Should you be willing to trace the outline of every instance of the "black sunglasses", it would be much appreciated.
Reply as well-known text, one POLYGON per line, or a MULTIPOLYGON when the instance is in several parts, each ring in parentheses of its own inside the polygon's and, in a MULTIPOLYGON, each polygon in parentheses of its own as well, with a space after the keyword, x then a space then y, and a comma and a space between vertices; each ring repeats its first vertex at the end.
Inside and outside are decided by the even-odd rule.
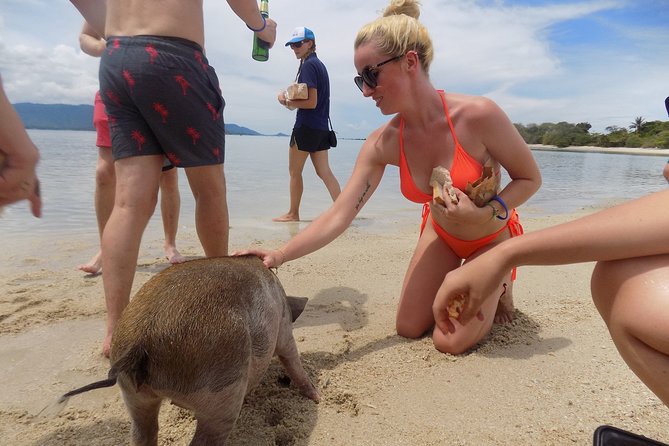
POLYGON ((400 59, 405 55, 400 55, 384 61, 373 66, 365 67, 359 75, 354 77, 354 82, 359 89, 363 92, 363 81, 369 87, 373 89, 377 87, 377 74, 381 66, 388 63, 400 59))
POLYGON ((308 40, 304 40, 302 41, 291 43, 289 45, 291 49, 300 48, 308 40))

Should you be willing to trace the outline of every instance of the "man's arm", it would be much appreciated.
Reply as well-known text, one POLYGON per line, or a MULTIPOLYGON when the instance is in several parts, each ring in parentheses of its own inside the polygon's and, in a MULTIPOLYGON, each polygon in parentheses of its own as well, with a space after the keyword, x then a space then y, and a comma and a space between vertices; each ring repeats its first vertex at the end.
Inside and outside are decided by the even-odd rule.
POLYGON ((79 38, 80 47, 83 52, 94 57, 100 57, 103 53, 105 49, 106 43, 105 39, 92 28, 89 23, 85 21, 82 28, 79 38))
MULTIPOLYGON (((228 4, 236 15, 249 27, 255 29, 261 29, 263 25, 263 21, 256 0, 227 0, 228 4)), ((276 39, 276 24, 273 20, 268 18, 266 21, 266 27, 261 31, 256 33, 260 39, 268 43, 270 48, 273 46, 276 39)))
POLYGON ((76 7, 89 25, 99 36, 105 36, 106 6, 106 0, 70 0, 72 4, 76 7))

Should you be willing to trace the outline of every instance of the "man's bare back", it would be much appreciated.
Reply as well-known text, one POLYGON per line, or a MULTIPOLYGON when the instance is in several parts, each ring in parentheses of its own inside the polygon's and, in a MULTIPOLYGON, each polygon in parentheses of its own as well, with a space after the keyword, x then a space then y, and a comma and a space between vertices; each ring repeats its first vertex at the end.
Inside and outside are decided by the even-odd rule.
POLYGON ((179 37, 195 42, 204 48, 203 0, 107 0, 107 15, 105 27, 105 36, 124 36, 149 35, 179 37))
MULTIPOLYGON (((70 0, 95 31, 102 36, 130 36, 145 35, 179 37, 196 43, 204 48, 203 0, 70 0)), ((247 26, 256 31, 256 35, 272 47, 276 38, 276 22, 261 17, 256 0, 226 0, 232 10, 247 26)))

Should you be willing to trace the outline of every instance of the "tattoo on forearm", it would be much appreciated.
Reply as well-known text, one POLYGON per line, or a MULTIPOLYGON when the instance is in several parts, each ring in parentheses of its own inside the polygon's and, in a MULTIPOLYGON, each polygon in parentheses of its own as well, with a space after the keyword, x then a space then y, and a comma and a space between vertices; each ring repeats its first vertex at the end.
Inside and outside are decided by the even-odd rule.
POLYGON ((356 211, 360 209, 362 205, 364 200, 367 193, 371 187, 371 183, 367 182, 366 187, 359 199, 355 207, 356 211))

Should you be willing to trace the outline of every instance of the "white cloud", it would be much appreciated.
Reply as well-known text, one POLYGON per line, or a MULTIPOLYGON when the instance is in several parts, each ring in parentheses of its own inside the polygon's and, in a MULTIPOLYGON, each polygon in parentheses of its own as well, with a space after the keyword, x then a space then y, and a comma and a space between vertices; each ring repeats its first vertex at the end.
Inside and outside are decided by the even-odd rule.
MULTIPOLYGON (((647 120, 666 119, 661 100, 669 93, 666 80, 669 69, 669 32, 666 27, 649 28, 626 22, 605 22, 620 41, 620 46, 594 47, 578 42, 567 50, 556 48, 553 31, 563 24, 611 10, 637 4, 611 0, 582 1, 571 3, 550 0, 517 6, 508 1, 477 1, 423 0, 421 20, 428 28, 435 44, 435 58, 431 70, 432 83, 438 88, 488 96, 497 101, 514 122, 590 122, 596 132, 609 125, 627 126, 636 116, 644 116, 647 120)), ((298 63, 284 44, 294 26, 306 25, 316 32, 319 57, 327 64, 331 80, 333 122, 342 136, 362 137, 387 120, 354 86, 353 43, 357 30, 364 24, 376 18, 387 5, 387 0, 312 2, 289 0, 270 4, 270 14, 279 24, 277 42, 265 64, 251 60, 252 35, 223 1, 205 1, 206 39, 207 56, 219 75, 226 102, 226 120, 267 133, 290 132, 295 115, 276 103, 276 92, 293 80, 298 63)), ((90 103, 97 84, 97 60, 81 53, 76 42, 82 19, 69 2, 3 0, 3 9, 0 13, 0 69, 11 101, 90 103)))
POLYGON ((62 103, 91 103, 98 85, 97 72, 98 64, 96 60, 76 50, 71 46, 61 45, 50 48, 36 48, 23 45, 17 45, 10 48, 0 49, 1 58, 6 61, 2 68, 5 87, 8 95, 13 102, 62 103))

